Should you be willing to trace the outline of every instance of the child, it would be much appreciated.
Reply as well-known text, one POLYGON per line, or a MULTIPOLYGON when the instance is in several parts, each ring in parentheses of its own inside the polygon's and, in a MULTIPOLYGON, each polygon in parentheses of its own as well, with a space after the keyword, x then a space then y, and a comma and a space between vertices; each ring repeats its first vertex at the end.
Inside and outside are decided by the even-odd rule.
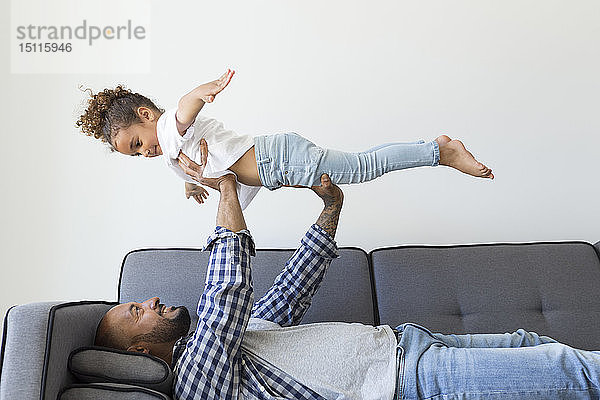
POLYGON ((201 138, 208 142, 208 155, 202 176, 209 178, 218 177, 230 171, 237 175, 239 198, 243 210, 263 185, 271 190, 284 186, 311 186, 320 184, 320 176, 326 172, 334 184, 360 183, 371 180, 387 172, 412 167, 446 165, 473 176, 493 179, 492 170, 477 161, 461 142, 443 135, 430 142, 392 143, 381 145, 360 153, 351 153, 321 148, 295 133, 289 133, 252 137, 248 135, 239 135, 224 128, 222 123, 198 114, 206 103, 212 103, 216 97, 231 81, 235 71, 229 70, 220 79, 199 86, 181 98, 177 107, 166 111, 160 109, 148 98, 118 86, 114 90, 106 89, 95 95, 91 93, 87 108, 76 124, 85 133, 106 142, 112 149, 127 155, 151 157, 163 155, 167 163, 186 183, 186 195, 202 203, 208 194, 204 188, 194 185, 194 180, 183 171, 179 164, 181 153, 200 164, 201 160, 201 138))

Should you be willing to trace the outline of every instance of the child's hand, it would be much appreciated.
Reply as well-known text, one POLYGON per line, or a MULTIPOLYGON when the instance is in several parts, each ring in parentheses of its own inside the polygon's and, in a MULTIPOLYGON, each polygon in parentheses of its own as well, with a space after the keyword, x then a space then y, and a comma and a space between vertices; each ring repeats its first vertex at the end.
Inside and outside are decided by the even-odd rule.
POLYGON ((229 69, 217 80, 198 86, 179 100, 178 107, 176 113, 176 122, 178 132, 183 136, 188 128, 195 120, 200 111, 206 103, 212 103, 217 95, 228 85, 235 72, 229 69))
POLYGON ((228 69, 220 78, 214 81, 204 84, 200 86, 196 89, 200 94, 200 98, 206 103, 210 103, 214 101, 216 95, 220 93, 229 83, 234 75, 235 71, 228 69))
POLYGON ((186 182, 185 185, 185 195, 188 200, 192 196, 199 204, 203 204, 205 199, 209 196, 208 192, 201 186, 186 182))

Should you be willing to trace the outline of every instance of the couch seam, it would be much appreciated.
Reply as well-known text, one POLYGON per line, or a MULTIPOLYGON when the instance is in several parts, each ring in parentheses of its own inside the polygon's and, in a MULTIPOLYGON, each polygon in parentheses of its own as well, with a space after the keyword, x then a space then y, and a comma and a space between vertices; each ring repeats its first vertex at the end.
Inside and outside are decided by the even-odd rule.
POLYGON ((371 250, 370 254, 385 250, 404 249, 433 249, 437 248, 441 249, 460 248, 466 247, 501 246, 511 245, 512 246, 524 246, 544 244, 550 244, 554 245, 565 244, 582 244, 594 247, 591 243, 583 241, 539 241, 537 242, 508 242, 486 243, 463 244, 449 245, 408 245, 392 246, 382 247, 371 250))
POLYGON ((372 257, 371 255, 372 251, 367 254, 368 269, 371 289, 372 307, 373 307, 374 323, 378 327, 380 324, 380 317, 379 312, 377 295, 375 281, 375 277, 372 257))

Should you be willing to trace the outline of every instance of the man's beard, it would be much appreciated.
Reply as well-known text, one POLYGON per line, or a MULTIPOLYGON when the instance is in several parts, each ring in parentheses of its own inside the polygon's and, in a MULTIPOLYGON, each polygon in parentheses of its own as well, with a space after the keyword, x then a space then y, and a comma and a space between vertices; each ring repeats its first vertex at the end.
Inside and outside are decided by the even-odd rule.
POLYGON ((189 330, 191 322, 190 315, 186 307, 180 306, 175 309, 179 311, 175 317, 176 318, 170 319, 164 318, 156 325, 153 328, 149 333, 138 335, 134 338, 134 342, 159 343, 166 343, 173 342, 186 335, 189 330))

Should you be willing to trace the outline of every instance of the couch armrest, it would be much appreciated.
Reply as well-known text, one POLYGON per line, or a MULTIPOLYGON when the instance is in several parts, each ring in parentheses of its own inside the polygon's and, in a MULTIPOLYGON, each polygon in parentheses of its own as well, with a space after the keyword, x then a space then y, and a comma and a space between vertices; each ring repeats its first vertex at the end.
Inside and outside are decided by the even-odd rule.
POLYGON ((595 242, 594 247, 600 259, 600 241, 596 243, 595 242))
POLYGON ((55 399, 61 388, 75 381, 67 369, 67 360, 70 352, 76 348, 93 344, 97 324, 106 311, 116 303, 100 301, 83 301, 81 302, 54 302, 32 303, 13 307, 6 313, 0 369, 0 400, 19 399, 27 400, 32 399, 55 399))
POLYGON ((46 344, 46 334, 50 309, 59 302, 46 302, 44 303, 34 303, 11 307, 5 316, 2 346, 2 353, 0 375, 0 399, 4 400, 21 398, 26 399, 40 398, 40 385, 42 374, 46 344))

